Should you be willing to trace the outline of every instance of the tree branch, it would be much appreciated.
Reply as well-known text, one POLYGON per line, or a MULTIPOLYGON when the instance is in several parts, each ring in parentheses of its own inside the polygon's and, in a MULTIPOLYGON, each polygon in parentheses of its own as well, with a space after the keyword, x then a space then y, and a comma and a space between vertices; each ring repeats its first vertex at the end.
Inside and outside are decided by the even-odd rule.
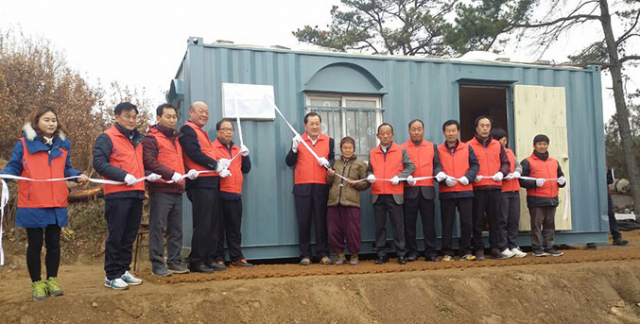
POLYGON ((632 26, 616 41, 616 44, 620 44, 633 35, 638 35, 636 34, 631 34, 631 33, 635 28, 637 25, 640 18, 640 10, 638 10, 635 20, 632 26))
POLYGON ((640 60, 640 55, 627 55, 629 56, 625 56, 620 59, 619 58, 619 63, 622 64, 627 61, 638 60, 640 60))
POLYGON ((594 15, 574 15, 576 16, 571 16, 559 18, 553 21, 543 23, 535 24, 518 24, 514 25, 514 27, 519 28, 536 28, 550 26, 554 25, 558 23, 569 21, 581 19, 584 19, 584 21, 591 20, 600 20, 602 16, 594 15))

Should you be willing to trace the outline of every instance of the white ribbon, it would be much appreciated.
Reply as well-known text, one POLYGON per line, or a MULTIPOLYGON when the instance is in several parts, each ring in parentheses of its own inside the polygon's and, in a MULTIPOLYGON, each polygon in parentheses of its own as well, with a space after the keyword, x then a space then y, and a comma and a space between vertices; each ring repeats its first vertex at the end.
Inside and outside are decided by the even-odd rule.
MULTIPOLYGON (((0 198, 0 266, 4 266, 4 253, 2 245, 3 229, 2 225, 4 217, 5 207, 10 198, 8 186, 5 179, 39 182, 67 181, 79 178, 81 176, 74 176, 62 178, 40 179, 34 179, 18 176, 6 174, 0 174, 0 177, 2 185, 2 194, 0 198)), ((125 185, 127 182, 102 179, 97 179, 89 178, 88 181, 93 183, 117 185, 125 185)), ((149 180, 149 176, 136 179, 136 183, 149 180)), ((205 173, 213 173, 216 171, 209 170, 204 171, 197 171, 198 175, 205 173)), ((188 176, 186 174, 181 176, 180 182, 188 176)), ((173 180, 170 181, 160 180, 166 183, 173 183, 173 180)), ((237 154, 231 161, 239 155, 237 154)))
MULTIPOLYGON (((276 111, 283 119, 287 125, 290 129, 296 136, 301 137, 301 136, 295 129, 288 121, 284 116, 282 113, 278 108, 272 100, 272 103, 276 111)), ((311 150, 311 148, 306 141, 302 140, 301 142, 310 152, 316 159, 316 160, 320 160, 320 158, 312 148, 311 150)), ((330 167, 324 166, 328 169, 330 167)))

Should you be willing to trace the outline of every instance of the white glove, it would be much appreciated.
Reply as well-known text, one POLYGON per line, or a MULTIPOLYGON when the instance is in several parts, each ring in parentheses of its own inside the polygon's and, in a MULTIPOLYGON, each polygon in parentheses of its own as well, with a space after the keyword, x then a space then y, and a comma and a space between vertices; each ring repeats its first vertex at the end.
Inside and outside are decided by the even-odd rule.
POLYGON ((521 177, 521 173, 517 171, 514 171, 513 175, 513 179, 519 179, 521 177))
POLYGON ((182 181, 182 175, 176 172, 174 172, 174 174, 172 176, 171 180, 175 181, 173 182, 176 183, 180 183, 178 182, 182 181))
POLYGON ((218 160, 217 161, 217 167, 215 171, 219 173, 223 170, 228 168, 230 164, 231 163, 229 159, 226 159, 222 158, 218 160))
POLYGON ((482 180, 483 178, 483 176, 481 175, 477 175, 474 180, 475 183, 476 181, 476 183, 482 180))
POLYGON ((565 184, 566 182, 566 178, 563 176, 562 176, 557 179, 557 183, 561 186, 565 184))
POLYGON ((507 173, 507 177, 506 175, 503 180, 512 180, 514 177, 513 173, 509 173, 508 175, 507 173))
POLYGON ((469 184, 469 180, 466 176, 462 176, 458 181, 464 186, 470 185, 469 184))
POLYGON ((219 175, 221 178, 225 178, 230 176, 232 175, 230 171, 227 169, 222 170, 219 174, 219 175))
POLYGON ((162 177, 161 175, 153 173, 151 173, 147 178, 148 181, 151 182, 155 182, 161 179, 162 177))
POLYGON ((390 180, 391 184, 395 186, 396 185, 398 185, 400 181, 397 175, 395 176, 390 180))
POLYGON ((545 181, 545 179, 539 178, 537 179, 536 180, 536 186, 538 187, 542 187, 544 185, 545 181))
POLYGON ((244 145, 242 145, 240 151, 240 155, 244 157, 248 156, 249 154, 249 149, 244 145))
POLYGON ((376 179, 374 175, 375 174, 371 174, 367 177, 367 181, 372 184, 376 181, 376 179))
POLYGON ((456 185, 456 181, 455 178, 451 177, 447 177, 445 181, 445 183, 448 187, 452 187, 456 185))
POLYGON ((406 182, 410 185, 415 185, 417 182, 412 175, 409 175, 406 180, 406 182))
POLYGON ((439 182, 444 181, 447 177, 447 175, 442 171, 437 174, 436 173, 435 179, 439 182))
POLYGON ((321 157, 317 160, 320 166, 328 168, 330 167, 330 163, 329 162, 326 158, 322 157, 321 157))
POLYGON ((503 176, 502 172, 498 172, 492 176, 492 180, 496 182, 499 182, 503 180, 503 176))
POLYGON ((199 177, 197 176, 199 175, 197 171, 194 169, 190 169, 187 174, 187 178, 190 180, 194 180, 199 177))
POLYGON ((133 175, 129 174, 126 174, 125 179, 124 177, 124 182, 129 186, 134 186, 136 183, 136 179, 133 175))
POLYGON ((292 148, 291 148, 294 153, 297 153, 297 149, 299 144, 300 143, 304 140, 298 135, 296 135, 292 140, 292 148))

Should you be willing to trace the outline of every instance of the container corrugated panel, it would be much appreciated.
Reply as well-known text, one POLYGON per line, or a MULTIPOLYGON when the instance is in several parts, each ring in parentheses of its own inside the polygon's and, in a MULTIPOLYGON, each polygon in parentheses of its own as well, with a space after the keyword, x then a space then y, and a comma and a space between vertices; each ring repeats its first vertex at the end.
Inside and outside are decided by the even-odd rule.
MULTIPOLYGON (((425 123, 425 138, 439 144, 443 142, 441 126, 446 119, 459 119, 459 84, 470 80, 482 84, 533 85, 565 87, 566 91, 568 136, 572 186, 572 231, 557 233, 557 243, 596 242, 605 241, 608 225, 606 221, 606 189, 600 72, 597 68, 582 69, 512 64, 464 62, 460 61, 291 51, 230 45, 202 45, 201 38, 198 44, 190 44, 178 77, 183 77, 185 93, 181 119, 182 124, 188 117, 188 103, 199 100, 206 102, 210 109, 210 120, 205 128, 211 137, 215 139, 215 123, 221 119, 222 82, 274 85, 276 104, 298 131, 303 132, 306 86, 316 73, 329 65, 343 64, 358 67, 366 71, 383 86, 378 93, 382 96, 383 120, 395 126, 395 142, 402 143, 408 140, 407 125, 410 120, 420 117, 425 123)), ((297 229, 293 195, 293 169, 285 165, 285 157, 290 147, 293 134, 278 115, 275 121, 242 121, 242 129, 245 143, 251 150, 252 170, 245 178, 243 190, 243 248, 247 258, 266 258, 295 257, 299 255, 297 229)), ((370 252, 374 234, 373 212, 368 191, 362 195, 362 229, 363 251, 370 252)), ((191 229, 191 209, 185 194, 184 215, 184 247, 190 247, 191 229)), ((352 93, 357 85, 341 84, 337 74, 336 81, 344 93, 352 93)), ((440 236, 439 208, 436 204, 436 230, 440 236)), ((523 246, 529 243, 528 233, 522 233, 520 238, 523 246)), ((513 130, 513 121, 509 119, 509 129, 513 130)), ((509 101, 508 110, 514 109, 509 101)))

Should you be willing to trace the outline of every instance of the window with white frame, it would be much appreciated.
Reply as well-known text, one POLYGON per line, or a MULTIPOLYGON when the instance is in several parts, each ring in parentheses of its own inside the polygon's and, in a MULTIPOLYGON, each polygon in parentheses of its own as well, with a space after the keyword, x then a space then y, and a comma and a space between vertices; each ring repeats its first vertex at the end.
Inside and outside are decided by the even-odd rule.
POLYGON ((356 155, 363 157, 368 157, 369 151, 377 146, 376 129, 378 125, 382 123, 382 117, 381 96, 329 94, 314 94, 308 93, 306 96, 306 113, 311 112, 316 112, 322 117, 322 133, 326 134, 334 139, 336 156, 340 155, 339 143, 342 138, 348 136, 353 138, 356 143, 356 155))

